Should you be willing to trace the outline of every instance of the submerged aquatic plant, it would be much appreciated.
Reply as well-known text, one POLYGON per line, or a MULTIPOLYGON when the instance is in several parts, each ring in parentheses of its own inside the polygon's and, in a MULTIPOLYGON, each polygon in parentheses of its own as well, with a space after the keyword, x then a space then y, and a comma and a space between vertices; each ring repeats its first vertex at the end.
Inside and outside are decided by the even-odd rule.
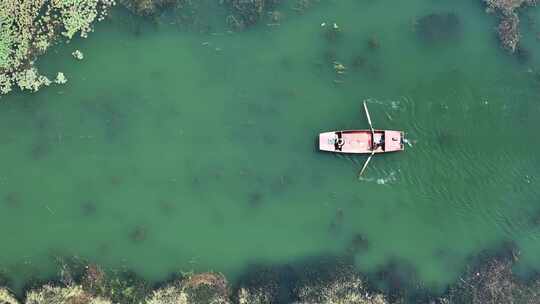
MULTIPOLYGON (((281 0, 252 0, 248 1, 242 0, 222 0, 229 8, 231 12, 226 20, 230 27, 236 30, 242 30, 258 23, 266 14, 274 11, 278 4, 280 4, 281 0)), ((269 18, 273 18, 271 14, 269 18)))
POLYGON ((362 55, 357 55, 353 57, 351 65, 353 68, 357 70, 362 68, 366 65, 367 61, 367 59, 362 55))
POLYGON ((361 234, 357 232, 352 238, 347 248, 347 253, 350 254, 355 254, 366 251, 369 247, 369 243, 367 239, 361 234))
POLYGON ((316 3, 320 2, 320 0, 296 0, 293 7, 293 10, 297 11, 299 13, 303 13, 310 8, 316 3))
POLYGON ((158 206, 161 212, 166 215, 168 216, 172 215, 176 208, 176 206, 174 202, 167 200, 159 200, 158 202, 158 206))
POLYGON ((277 10, 273 10, 275 11, 271 11, 268 13, 270 21, 275 25, 279 25, 280 22, 283 21, 284 17, 283 13, 277 10))
POLYGON ((338 232, 340 230, 344 220, 344 213, 343 209, 339 208, 338 208, 330 224, 330 230, 334 232, 338 232))
POLYGON ((415 25, 415 29, 420 38, 424 41, 429 44, 439 43, 451 41, 455 41, 459 36, 461 32, 460 17, 455 13, 449 12, 451 13, 433 13, 422 17, 417 20, 415 25))
POLYGON ((156 14, 162 10, 171 7, 176 6, 180 7, 186 2, 190 2, 190 0, 120 0, 119 2, 130 10, 134 13, 138 15, 145 16, 151 16, 156 14))
POLYGON ((133 242, 138 243, 139 243, 146 240, 147 238, 147 229, 145 226, 137 225, 130 234, 130 238, 133 242))
POLYGON ((335 49, 331 48, 327 50, 323 53, 323 58, 325 63, 330 63, 330 64, 336 61, 337 59, 337 53, 335 49))
POLYGON ((22 201, 20 193, 16 192, 10 192, 5 196, 4 200, 6 205, 12 208, 20 208, 22 205, 22 201))
POLYGON ((85 216, 91 216, 96 214, 97 210, 97 206, 95 202, 91 200, 87 200, 83 202, 82 202, 80 206, 82 211, 82 214, 85 216))
POLYGON ((522 64, 526 64, 530 62, 532 57, 532 55, 530 51, 522 46, 518 46, 515 53, 517 58, 518 62, 522 64))
POLYGON ((380 48, 380 40, 375 36, 371 36, 368 40, 367 45, 368 43, 368 48, 371 50, 376 50, 380 48))
POLYGON ((254 192, 250 194, 249 195, 248 202, 251 207, 257 207, 261 205, 264 197, 262 193, 260 192, 254 192))
POLYGON ((40 160, 45 158, 49 153, 51 149, 50 144, 47 138, 43 137, 44 138, 39 138, 32 146, 30 153, 32 157, 32 159, 36 160, 40 160))

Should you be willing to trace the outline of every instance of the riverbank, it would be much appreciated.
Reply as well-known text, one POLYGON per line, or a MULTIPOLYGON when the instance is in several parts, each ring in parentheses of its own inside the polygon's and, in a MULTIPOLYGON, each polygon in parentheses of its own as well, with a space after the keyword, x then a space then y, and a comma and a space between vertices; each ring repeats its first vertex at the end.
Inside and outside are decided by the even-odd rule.
POLYGON ((426 304, 456 304, 463 303, 474 304, 497 303, 536 303, 540 296, 540 280, 537 276, 524 279, 516 275, 513 270, 514 265, 519 259, 519 253, 511 247, 503 247, 496 254, 490 253, 476 257, 462 275, 441 294, 413 285, 413 279, 390 272, 375 274, 363 274, 357 271, 355 267, 340 259, 327 259, 322 263, 298 265, 274 265, 250 269, 240 280, 230 283, 223 274, 214 272, 200 273, 179 273, 172 275, 170 279, 162 283, 151 285, 130 271, 118 272, 106 272, 99 266, 72 259, 70 264, 63 264, 59 277, 44 283, 33 282, 18 300, 6 287, 0 287, 0 304, 110 304, 115 303, 144 304, 252 304, 291 303, 301 304, 316 303, 363 304, 401 304, 405 303, 426 304))
POLYGON ((272 276, 261 275, 256 281, 241 282, 237 285, 230 284, 221 273, 178 274, 172 279, 152 288, 133 274, 124 273, 119 276, 107 275, 96 265, 86 265, 82 274, 78 280, 73 280, 70 274, 63 272, 63 278, 29 289, 19 301, 7 288, 0 288, 0 304, 16 304, 20 303, 31 304, 110 304, 115 303, 178 304, 243 304, 288 303, 338 303, 383 304, 389 303, 382 294, 371 293, 367 289, 362 279, 350 268, 335 269, 336 273, 326 273, 327 278, 319 277, 311 277, 307 280, 308 273, 298 274, 298 281, 285 283, 281 273, 277 272, 272 276), (284 294, 284 284, 293 284, 284 294), (67 282, 65 275, 71 277, 67 282))

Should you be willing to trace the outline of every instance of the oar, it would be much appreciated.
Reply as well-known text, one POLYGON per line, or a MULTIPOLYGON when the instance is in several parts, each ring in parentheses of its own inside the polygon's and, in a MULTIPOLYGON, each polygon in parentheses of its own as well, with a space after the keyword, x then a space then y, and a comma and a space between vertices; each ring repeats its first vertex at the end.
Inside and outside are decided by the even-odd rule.
POLYGON ((370 128, 372 135, 372 149, 373 151, 375 146, 374 141, 375 140, 374 133, 374 128, 373 128, 369 112, 367 106, 366 102, 364 101, 363 103, 365 112, 367 117, 370 128))
POLYGON ((372 157, 375 153, 375 151, 372 151, 372 152, 367 159, 364 164, 358 176, 360 178, 363 174, 366 168, 372 157))
POLYGON ((374 128, 373 128, 369 112, 367 106, 366 102, 364 101, 363 103, 365 111, 368 121, 368 122, 370 126, 371 131, 374 135, 374 128))

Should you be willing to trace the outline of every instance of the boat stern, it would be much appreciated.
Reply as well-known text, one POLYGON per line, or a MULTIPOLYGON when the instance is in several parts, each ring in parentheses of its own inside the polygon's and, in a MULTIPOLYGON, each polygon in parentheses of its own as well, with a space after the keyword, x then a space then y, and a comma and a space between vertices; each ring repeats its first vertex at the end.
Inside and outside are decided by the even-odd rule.
POLYGON ((319 133, 319 150, 322 151, 327 151, 334 152, 335 150, 335 143, 338 139, 336 133, 334 132, 327 132, 323 133, 319 133))
POLYGON ((394 131, 386 130, 385 133, 385 152, 398 151, 400 151, 404 150, 404 132, 398 131, 394 131))

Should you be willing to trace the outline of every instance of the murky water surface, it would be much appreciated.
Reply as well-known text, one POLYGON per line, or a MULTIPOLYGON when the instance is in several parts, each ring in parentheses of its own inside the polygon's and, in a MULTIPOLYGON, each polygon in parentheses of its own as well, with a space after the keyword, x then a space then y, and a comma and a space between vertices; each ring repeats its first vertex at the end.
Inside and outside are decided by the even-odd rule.
POLYGON ((514 241, 521 250, 520 268, 540 270, 540 177, 540 139, 538 135, 540 111, 540 42, 534 38, 540 27, 540 12, 533 9, 523 17, 524 46, 530 56, 510 57, 500 49, 494 33, 495 17, 486 15, 480 1, 364 1, 342 0, 320 3, 301 15, 283 7, 281 26, 263 24, 242 33, 229 33, 221 26, 225 11, 210 5, 203 18, 212 26, 207 34, 174 25, 167 14, 156 24, 133 17, 121 9, 114 11, 112 20, 100 24, 89 38, 58 47, 41 60, 41 70, 51 75, 62 70, 70 80, 66 86, 51 87, 35 94, 14 94, 0 100, 0 269, 16 282, 55 273, 56 256, 77 255, 111 267, 126 266, 152 280, 164 279, 171 271, 222 271, 233 279, 253 263, 288 263, 315 256, 353 254, 359 269, 370 272, 394 260, 410 266, 425 286, 440 287, 454 279, 463 270, 468 257, 505 241, 514 241), (342 157, 318 152, 314 144, 319 131, 369 127, 360 106, 366 98, 376 127, 405 130, 410 143, 405 152, 374 157, 364 179, 355 178, 364 156, 342 157), (69 55, 77 48, 85 53, 84 62, 78 62, 69 55), (326 32, 335 22, 341 31, 335 36, 326 32), (346 66, 345 74, 336 74, 335 61, 346 66), (436 12, 443 20, 423 19, 419 18, 436 12))

